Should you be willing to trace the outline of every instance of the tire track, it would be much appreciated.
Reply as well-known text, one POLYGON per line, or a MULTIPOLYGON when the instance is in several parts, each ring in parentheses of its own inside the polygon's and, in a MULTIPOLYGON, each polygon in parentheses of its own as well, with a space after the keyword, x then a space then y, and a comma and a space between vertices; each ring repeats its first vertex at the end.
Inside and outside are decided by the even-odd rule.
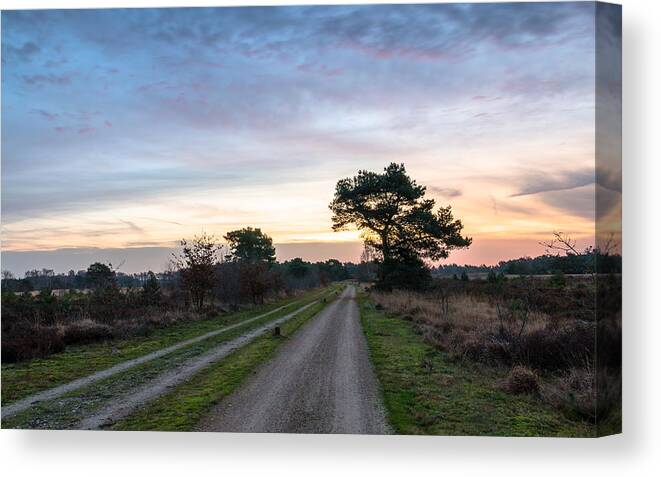
POLYGON ((221 402, 198 424, 197 431, 236 432, 324 433, 355 434, 387 434, 392 432, 386 421, 378 383, 369 359, 369 353, 360 322, 354 287, 349 285, 340 297, 310 321, 285 343, 273 360, 263 365, 250 380, 221 402))
POLYGON ((182 341, 161 349, 133 359, 128 360, 106 369, 41 392, 36 393, 6 406, 3 406, 1 411, 3 419, 7 418, 26 410, 37 402, 51 400, 95 382, 108 378, 137 366, 157 359, 191 345, 213 337, 223 333, 266 317, 301 302, 297 301, 279 307, 249 319, 182 341))
POLYGON ((269 322, 233 340, 221 344, 202 355, 186 362, 179 366, 162 374, 127 394, 120 396, 115 396, 113 402, 83 419, 76 427, 80 429, 98 429, 110 426, 118 420, 127 416, 132 412, 164 394, 170 389, 186 381, 199 371, 230 354, 234 351, 276 326, 292 318, 317 303, 318 299, 282 317, 269 322))

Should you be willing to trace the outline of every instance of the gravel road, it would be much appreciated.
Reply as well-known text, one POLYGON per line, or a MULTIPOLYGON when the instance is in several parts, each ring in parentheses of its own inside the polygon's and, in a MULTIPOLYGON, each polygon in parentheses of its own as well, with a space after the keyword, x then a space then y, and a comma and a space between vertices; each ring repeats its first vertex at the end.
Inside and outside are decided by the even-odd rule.
POLYGON ((100 429, 111 425, 118 420, 127 416, 132 412, 164 394, 176 386, 190 379, 195 373, 232 353, 264 333, 272 330, 274 326, 280 325, 317 303, 317 300, 301 307, 288 314, 256 328, 239 337, 219 345, 199 357, 192 359, 146 383, 123 396, 116 396, 111 403, 82 420, 76 428, 80 429, 100 429))
POLYGON ((199 424, 199 431, 369 434, 385 434, 391 431, 386 423, 377 381, 369 360, 367 344, 361 328, 354 287, 350 286, 331 304, 285 343, 276 357, 257 371, 256 375, 237 391, 222 402, 199 424))

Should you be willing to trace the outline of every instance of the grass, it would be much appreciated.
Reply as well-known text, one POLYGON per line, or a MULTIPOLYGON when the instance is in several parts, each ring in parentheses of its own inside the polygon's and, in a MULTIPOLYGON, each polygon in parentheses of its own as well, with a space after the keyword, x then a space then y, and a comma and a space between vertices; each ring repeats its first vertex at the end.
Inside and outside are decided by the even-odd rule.
POLYGON ((177 387, 171 392, 114 425, 111 429, 120 430, 183 431, 192 431, 202 417, 207 413, 226 396, 230 394, 248 377, 253 373, 258 366, 273 357, 278 347, 301 326, 327 306, 327 302, 319 302, 282 325, 280 337, 266 335, 259 338, 217 363, 199 372, 189 381, 177 387))
POLYGON ((426 343, 414 323, 377 310, 364 293, 359 298, 362 324, 369 346, 371 358, 381 385, 389 421, 395 432, 401 434, 446 435, 590 437, 594 435, 595 429, 583 421, 571 421, 559 411, 541 402, 533 396, 513 396, 502 390, 500 384, 505 379, 506 371, 478 365, 470 362, 450 360, 447 354, 426 343))
MULTIPOLYGON (((160 329, 145 337, 135 337, 123 340, 113 340, 97 344, 68 347, 64 352, 41 359, 35 359, 28 362, 2 365, 2 404, 5 405, 40 391, 56 386, 110 367, 124 361, 138 357, 187 339, 197 336, 224 326, 230 325, 282 306, 296 304, 300 306, 313 300, 319 295, 319 291, 315 290, 298 297, 294 297, 239 312, 199 321, 183 323, 160 329)), ((291 310, 291 306, 266 318, 272 319, 291 310)))

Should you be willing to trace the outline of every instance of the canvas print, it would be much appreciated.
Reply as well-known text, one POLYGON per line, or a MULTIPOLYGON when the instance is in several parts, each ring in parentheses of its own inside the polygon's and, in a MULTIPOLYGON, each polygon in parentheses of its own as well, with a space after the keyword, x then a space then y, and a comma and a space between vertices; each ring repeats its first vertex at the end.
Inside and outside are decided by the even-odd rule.
POLYGON ((594 437, 621 433, 621 7, 599 2, 551 2, 249 7, 23 10, 2 11, 2 429, 59 429, 299 433, 594 437))

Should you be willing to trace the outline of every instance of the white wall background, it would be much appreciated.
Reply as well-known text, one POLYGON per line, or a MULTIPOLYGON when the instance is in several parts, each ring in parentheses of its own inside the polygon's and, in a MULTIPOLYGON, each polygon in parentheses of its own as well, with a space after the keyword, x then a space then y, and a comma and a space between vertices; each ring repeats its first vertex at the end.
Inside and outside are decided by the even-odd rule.
MULTIPOLYGON (((117 433, 66 431, 0 431, 0 465, 6 476, 65 476, 182 475, 257 475, 284 476, 407 475, 554 476, 592 475, 609 476, 650 475, 661 471, 661 383, 660 360, 661 320, 658 300, 661 269, 658 239, 661 235, 658 220, 661 205, 660 166, 661 150, 659 146, 661 69, 659 62, 661 43, 661 3, 654 0, 624 0, 624 274, 624 337, 625 359, 624 382, 624 435, 594 440, 488 438, 394 437, 147 433, 117 433)), ((60 1, 4 0, 2 9, 19 8, 275 4, 288 2, 263 1, 107 0, 81 1, 60 1)), ((375 3, 371 2, 302 1, 289 3, 375 3)))

